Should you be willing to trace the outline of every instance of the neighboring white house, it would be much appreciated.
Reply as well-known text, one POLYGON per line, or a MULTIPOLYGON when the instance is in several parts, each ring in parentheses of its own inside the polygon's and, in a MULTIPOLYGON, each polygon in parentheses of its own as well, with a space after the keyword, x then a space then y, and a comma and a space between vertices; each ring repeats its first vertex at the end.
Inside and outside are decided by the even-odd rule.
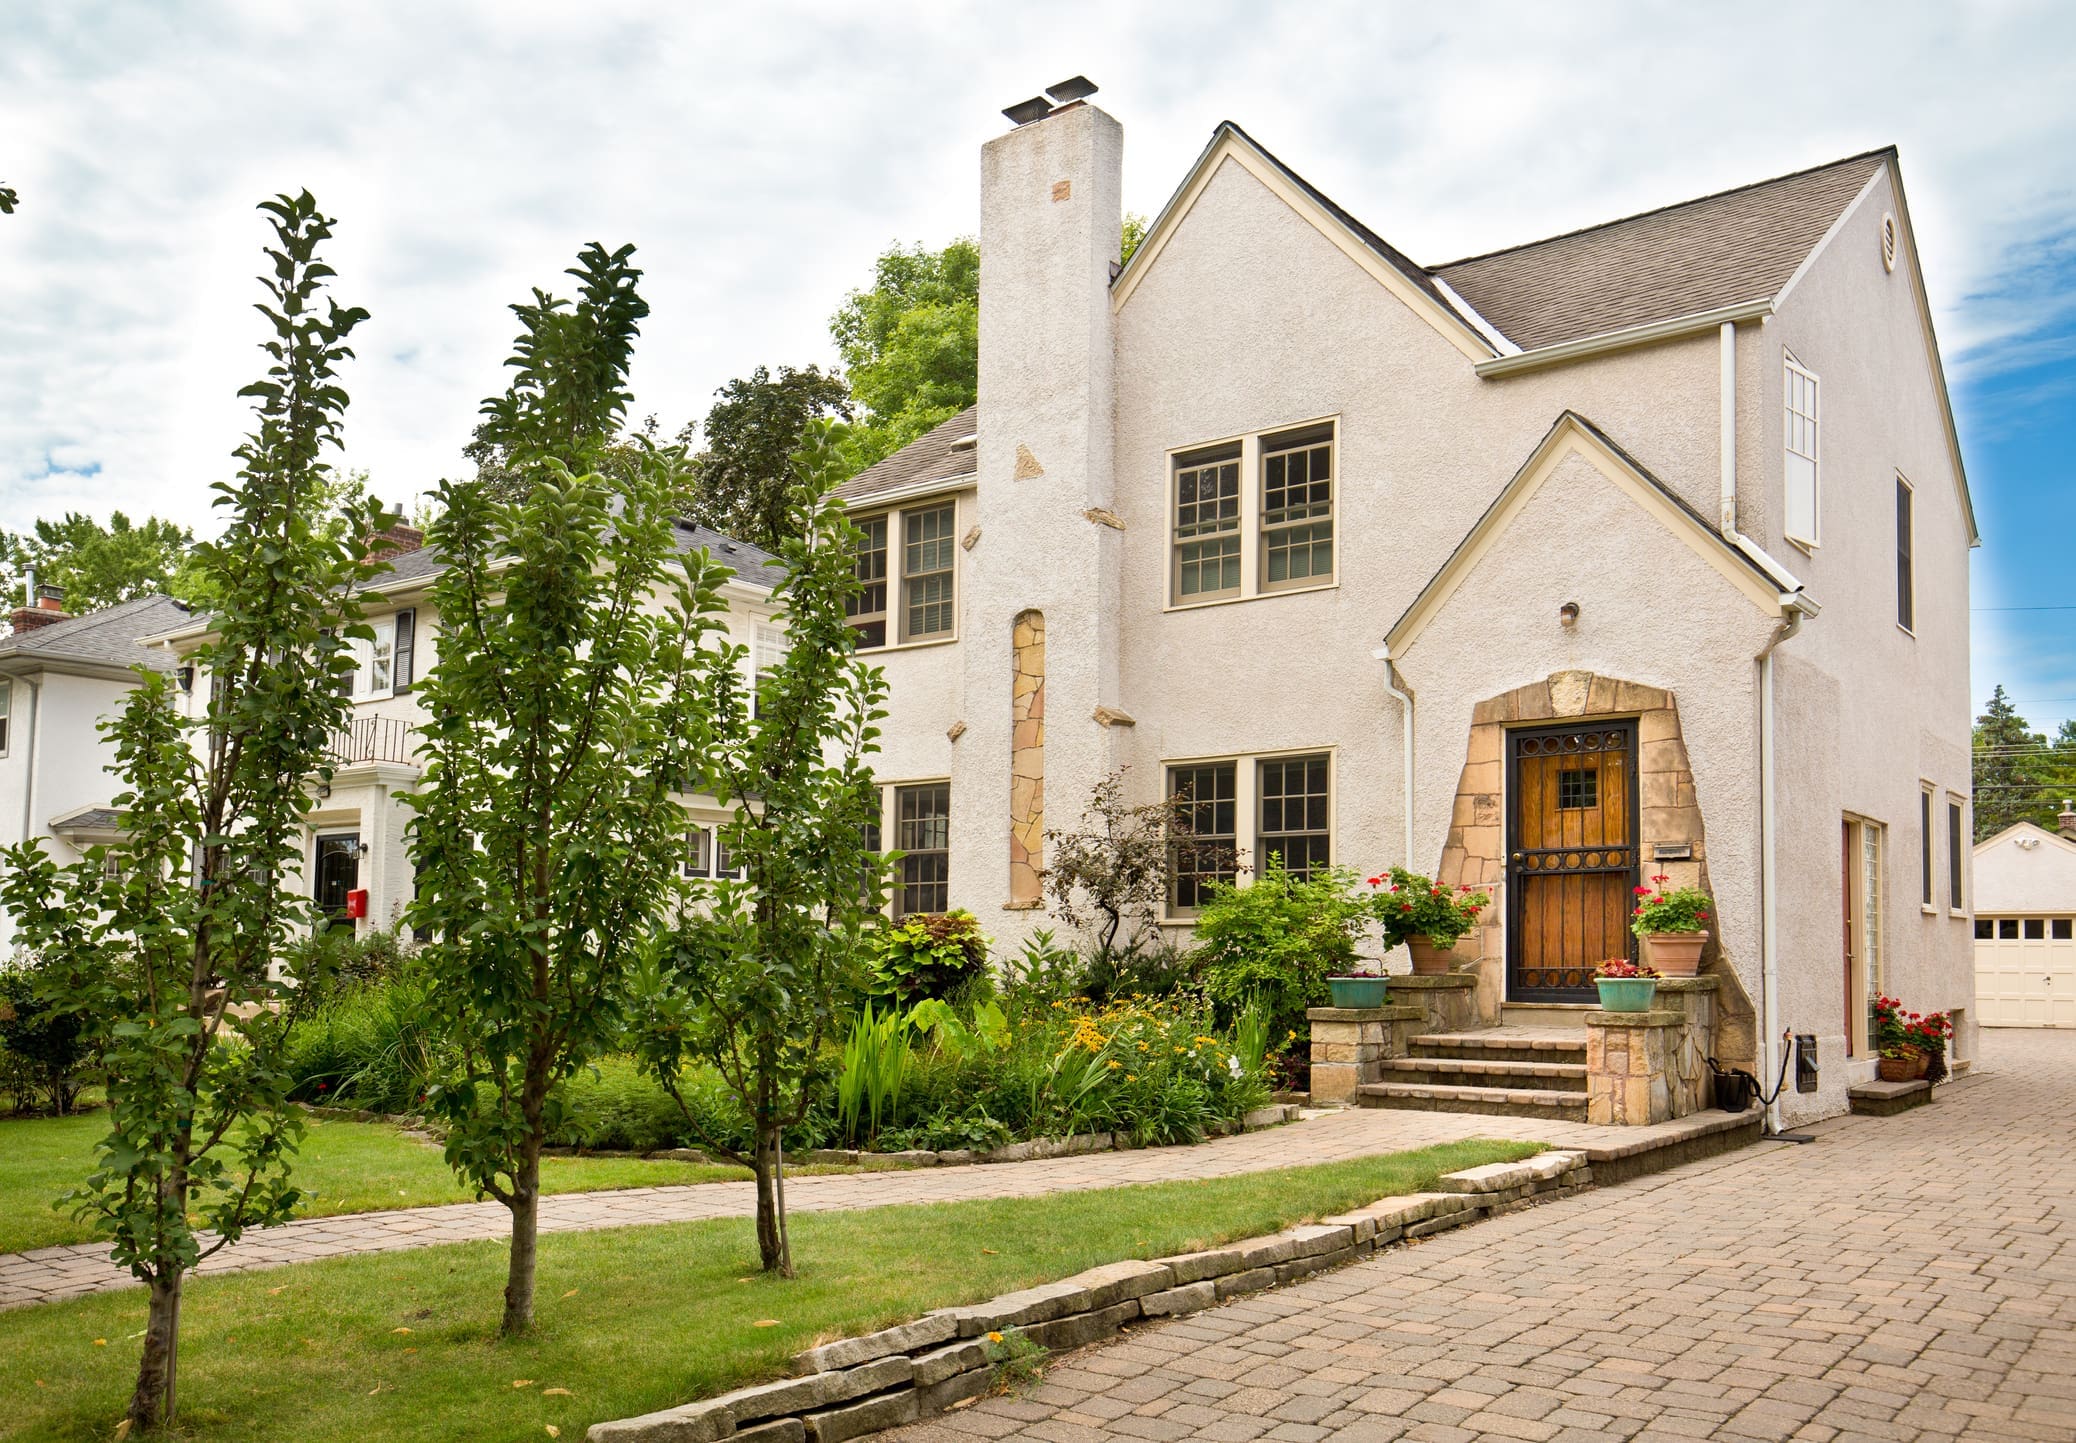
MULTIPOLYGON (((416 529, 398 524, 374 538, 373 548, 392 568, 371 581, 365 617, 376 639, 355 642, 359 663, 352 682, 353 715, 333 746, 334 770, 306 821, 305 869, 296 882, 336 924, 351 919, 358 930, 398 927, 414 892, 407 829, 413 813, 397 799, 415 788, 422 770, 417 758, 417 730, 424 716, 415 685, 436 662, 442 627, 429 597, 444 561, 416 529)), ((703 548, 735 573, 721 588, 728 605, 728 640, 747 647, 751 669, 769 665, 785 642, 770 596, 780 577, 768 552, 682 520, 675 539, 683 554, 703 548)), ((725 865, 716 830, 728 813, 710 798, 687 797, 691 836, 683 865, 688 875, 721 875, 725 865)), ((207 634, 200 617, 185 625, 165 628, 150 640, 168 656, 191 651, 207 634)), ((206 676, 190 692, 190 707, 199 708, 206 699, 206 676)))
MULTIPOLYGON (((1719 908, 1706 968, 1724 981, 1725 1053, 1771 1071, 1782 1031, 1815 1034, 1825 1064, 1818 1094, 1786 1098, 1790 1118, 1844 1111, 1847 1085, 1872 1074, 1868 1004, 1880 991, 1960 1015, 1959 1055, 1975 1046, 1966 838, 1969 829, 1968 554, 1976 533, 1894 150, 1883 150, 1571 234, 1435 267, 1415 264, 1230 123, 1220 124, 1127 265, 1119 266, 1122 128, 1100 108, 1034 101, 981 153, 979 404, 849 482, 845 497, 868 539, 858 624, 892 686, 880 773, 887 843, 906 852, 899 908, 970 907, 1008 944, 1043 924, 1044 831, 1075 826, 1096 781, 1124 766, 1131 801, 1187 794, 1196 830, 1248 852, 1375 872, 1394 862, 1496 892, 1477 975, 1482 1019, 1563 1021, 1591 998, 1590 964, 1627 949, 1631 887, 1655 873, 1710 887, 1719 908)), ((1202 883, 1184 855, 1166 921, 1187 929, 1202 883)))
MULTIPOLYGON (((142 639, 181 623, 186 613, 169 597, 149 596, 73 618, 62 612, 62 593, 45 587, 37 605, 13 612, 11 634, 0 637, 0 846, 41 838, 59 861, 78 861, 87 846, 117 840, 122 820, 111 804, 123 785, 106 770, 114 754, 99 732, 99 724, 118 710, 135 683, 135 666, 171 671, 178 663, 169 653, 145 645, 142 639)), ((0 964, 5 962, 15 928, 10 914, 0 909, 0 964)))
POLYGON ((1976 995, 1981 1026, 2076 1027, 2076 810, 2066 800, 2055 832, 2029 822, 2018 822, 1974 846, 1976 995))

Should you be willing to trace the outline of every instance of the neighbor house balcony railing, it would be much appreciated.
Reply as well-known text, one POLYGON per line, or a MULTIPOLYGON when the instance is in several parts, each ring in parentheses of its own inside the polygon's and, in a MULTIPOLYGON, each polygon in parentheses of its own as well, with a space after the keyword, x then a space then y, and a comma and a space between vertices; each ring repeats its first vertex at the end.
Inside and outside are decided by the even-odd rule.
POLYGON ((329 745, 330 758, 334 766, 373 762, 412 763, 415 759, 414 725, 396 718, 372 716, 352 719, 347 728, 332 735, 329 745))

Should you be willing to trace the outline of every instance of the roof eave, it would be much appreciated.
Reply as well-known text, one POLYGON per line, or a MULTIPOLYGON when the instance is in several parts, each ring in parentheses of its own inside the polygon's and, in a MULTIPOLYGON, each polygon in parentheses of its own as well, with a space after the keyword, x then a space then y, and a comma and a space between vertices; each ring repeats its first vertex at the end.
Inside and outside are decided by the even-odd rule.
POLYGON ((853 497, 839 496, 847 512, 903 501, 918 499, 941 493, 950 493, 972 489, 977 485, 977 471, 967 471, 954 476, 908 483, 904 485, 853 497))
POLYGON ((1770 296, 1736 302, 1705 310, 1499 356, 1476 363, 1474 370, 1482 378, 1501 378, 1615 352, 1652 345, 1715 329, 1726 323, 1739 324, 1762 320, 1773 313, 1776 301, 1770 296))

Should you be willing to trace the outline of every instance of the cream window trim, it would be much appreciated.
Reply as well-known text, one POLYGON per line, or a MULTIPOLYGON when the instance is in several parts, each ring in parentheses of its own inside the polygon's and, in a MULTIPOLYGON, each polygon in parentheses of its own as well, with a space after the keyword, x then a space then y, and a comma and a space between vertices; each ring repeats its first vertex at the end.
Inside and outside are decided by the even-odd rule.
MULTIPOLYGON (((1260 833, 1260 776, 1262 763, 1321 754, 1327 762, 1328 836, 1329 863, 1337 862, 1341 855, 1337 796, 1339 779, 1338 748, 1329 743, 1254 751, 1168 757, 1159 761, 1159 780, 1164 798, 1172 769, 1226 765, 1235 767, 1235 831, 1233 844, 1241 853, 1234 884, 1241 887, 1250 886, 1261 860, 1256 851, 1260 833)), ((1170 900, 1163 900, 1160 916, 1161 926, 1192 926, 1198 913, 1193 909, 1177 909, 1170 900)))
POLYGON ((1972 880, 1969 867, 1972 850, 1968 845, 1970 822, 1966 796, 1949 790, 1945 797, 1947 812, 1942 821, 1950 842, 1957 834, 1962 848, 1949 863, 1948 885, 1949 889, 1948 916, 1957 919, 1966 919, 1972 898, 1972 880))
MULTIPOLYGON (((950 890, 950 874, 955 842, 950 833, 953 815, 952 779, 948 776, 905 779, 881 784, 880 844, 883 852, 906 852, 900 845, 900 797, 902 793, 932 787, 943 787, 946 791, 946 830, 945 867, 946 909, 953 907, 950 890)), ((883 914, 894 920, 907 915, 901 906, 906 874, 898 867, 889 882, 883 914)))
POLYGON ((865 511, 849 518, 860 530, 876 520, 885 522, 885 605, 882 611, 854 614, 850 619, 855 626, 861 619, 881 623, 885 640, 879 645, 860 644, 859 651, 876 653, 959 641, 964 582, 962 571, 964 548, 958 541, 964 508, 958 495, 939 491, 895 507, 865 511), (951 625, 949 631, 910 635, 910 583, 949 575, 949 594, 941 604, 949 604, 951 625), (939 570, 910 571, 908 535, 910 518, 943 511, 951 513, 945 536, 926 538, 928 546, 943 542, 949 551, 949 567, 939 570))
POLYGON ((1915 562, 1917 553, 1916 534, 1915 487, 1908 479, 1899 472, 1895 474, 1894 514, 1896 567, 1895 590, 1895 619, 1899 630, 1914 639, 1917 633, 1918 592, 1915 562))
POLYGON ((1821 379, 1783 348, 1782 454, 1783 458, 1783 532, 1786 538, 1808 552, 1821 545, 1822 456, 1821 379))
POLYGON ((1921 914, 1934 917, 1938 916, 1937 893, 1939 878, 1939 853, 1938 838, 1944 832, 1946 823, 1941 809, 1938 786, 1928 781, 1921 781, 1920 792, 1921 870, 1921 914))
POLYGON ((1164 532, 1166 550, 1163 611, 1174 612, 1333 589, 1339 585, 1338 558, 1342 529, 1339 503, 1342 493, 1342 430, 1340 413, 1295 420, 1252 432, 1204 440, 1169 448, 1163 453, 1166 470, 1164 532), (1263 556, 1265 465, 1265 442, 1318 429, 1326 428, 1333 502, 1331 567, 1325 577, 1271 586, 1266 583, 1263 556), (1177 537, 1178 515, 1183 459, 1238 446, 1238 486, 1239 582, 1237 590, 1201 598, 1184 599, 1181 592, 1181 538, 1177 537))

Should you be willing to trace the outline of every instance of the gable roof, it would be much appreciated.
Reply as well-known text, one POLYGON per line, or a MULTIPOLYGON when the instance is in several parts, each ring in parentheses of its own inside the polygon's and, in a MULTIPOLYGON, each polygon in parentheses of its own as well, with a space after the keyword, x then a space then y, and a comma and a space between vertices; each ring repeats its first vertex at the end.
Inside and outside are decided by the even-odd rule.
POLYGON ((1689 504, 1583 415, 1568 409, 1561 414, 1451 554, 1385 635, 1384 650, 1392 659, 1400 656, 1453 594, 1533 494, 1567 456, 1580 455, 1759 606, 1785 612, 1791 603, 1813 613, 1815 604, 1800 596, 1799 582, 1737 546, 1689 504))
POLYGON ((1530 350, 1779 295, 1849 205, 1896 152, 1890 147, 1519 246, 1441 264, 1431 270, 1516 346, 1530 350))
POLYGON ((2027 820, 2020 820, 1973 844, 1973 853, 1979 856, 1988 852, 2004 841, 2020 836, 2032 836, 2050 842, 2072 853, 2076 853, 2076 840, 2027 820))
POLYGON ((971 445, 955 447, 955 442, 968 441, 977 434, 977 405, 958 413, 840 485, 837 494, 846 501, 855 502, 908 491, 937 482, 958 480, 975 474, 975 453, 971 445))
MULTIPOLYGON (((685 555, 704 546, 715 560, 731 568, 742 583, 767 590, 775 588, 784 573, 772 554, 756 546, 681 518, 675 524, 673 537, 677 553, 685 555)), ((429 544, 387 558, 390 568, 360 585, 355 589, 379 594, 400 588, 402 584, 428 580, 446 568, 444 554, 435 546, 429 544)))
POLYGON ((171 672, 179 661, 163 649, 141 645, 143 638, 159 635, 188 621, 189 613, 183 605, 167 596, 152 594, 0 639, 0 662, 18 658, 110 670, 126 670, 140 664, 157 671, 171 672))

